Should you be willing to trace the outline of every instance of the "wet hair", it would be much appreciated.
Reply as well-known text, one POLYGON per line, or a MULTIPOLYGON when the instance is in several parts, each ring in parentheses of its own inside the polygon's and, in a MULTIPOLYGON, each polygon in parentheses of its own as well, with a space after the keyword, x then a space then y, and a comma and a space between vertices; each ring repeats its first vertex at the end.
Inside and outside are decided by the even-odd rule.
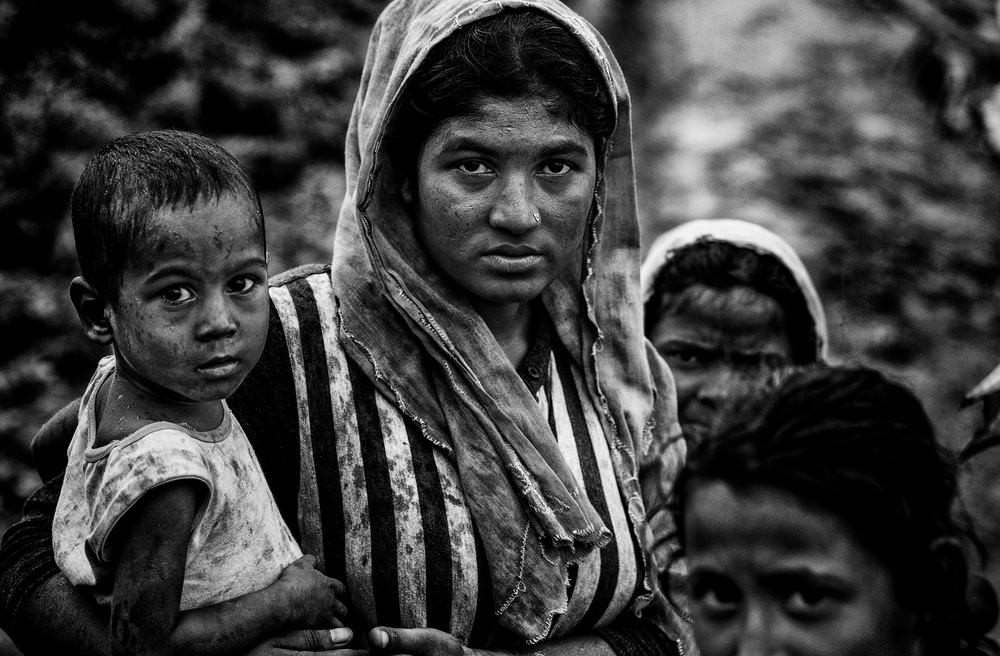
POLYGON ((592 57, 568 30, 548 15, 532 10, 505 11, 463 27, 432 48, 426 59, 407 83, 386 141, 388 156, 403 174, 413 179, 419 150, 434 129, 446 119, 475 113, 485 95, 508 99, 537 95, 544 97, 554 114, 566 116, 573 125, 594 137, 597 153, 614 129, 616 117, 612 98, 592 57))
POLYGON ((259 197, 249 173, 237 159, 212 140, 195 134, 169 130, 133 134, 116 139, 103 146, 86 166, 72 193, 71 210, 77 253, 83 277, 113 304, 118 302, 123 273, 129 257, 134 253, 145 232, 147 220, 157 211, 166 208, 191 207, 200 202, 216 200, 226 193, 232 193, 253 208, 262 242, 265 238, 263 215, 259 197))
POLYGON ((785 327, 791 348, 791 357, 794 364, 809 364, 817 361, 817 336, 815 323, 803 294, 790 271, 777 257, 725 242, 703 240, 679 249, 658 272, 652 286, 652 293, 645 306, 645 332, 649 335, 665 312, 674 310, 678 295, 697 283, 724 291, 740 286, 748 287, 775 300, 783 310, 785 327))
POLYGON ((876 371, 864 368, 814 366, 789 373, 772 392, 750 397, 723 421, 715 436, 694 446, 676 484, 673 508, 681 546, 684 542, 684 514, 687 501, 699 484, 716 481, 742 491, 759 485, 786 491, 807 504, 836 516, 848 527, 856 541, 888 568, 900 603, 916 612, 919 633, 930 656, 963 653, 996 621, 995 609, 990 618, 975 620, 965 597, 967 571, 963 555, 958 569, 938 557, 931 544, 944 538, 975 544, 969 524, 955 517, 957 488, 955 460, 937 442, 930 422, 919 401, 910 391, 876 371))

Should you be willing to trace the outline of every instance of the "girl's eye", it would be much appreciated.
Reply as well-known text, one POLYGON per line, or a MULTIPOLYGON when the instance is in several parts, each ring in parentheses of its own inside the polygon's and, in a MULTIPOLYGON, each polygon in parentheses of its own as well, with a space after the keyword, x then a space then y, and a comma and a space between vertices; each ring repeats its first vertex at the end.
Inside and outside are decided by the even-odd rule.
POLYGON ((465 161, 459 163, 456 168, 462 173, 474 175, 482 175, 490 172, 490 168, 481 162, 473 160, 465 161))
POLYGON ((542 173, 548 175, 563 175, 570 172, 571 167, 567 162, 561 161, 551 161, 545 163, 542 168, 542 173))
POLYGON ((180 286, 165 289, 161 294, 162 298, 169 303, 183 303, 193 298, 192 292, 187 288, 180 286))
POLYGON ((816 618, 821 616, 827 612, 836 599, 836 594, 825 586, 817 585, 801 585, 787 592, 785 596, 784 604, 790 614, 805 619, 816 618))
POLYGON ((246 293, 252 290, 256 284, 256 281, 252 278, 248 276, 239 276, 230 281, 228 286, 230 291, 236 293, 246 293))
POLYGON ((742 600, 742 595, 739 589, 732 581, 722 577, 705 577, 691 585, 691 600, 705 612, 712 615, 721 615, 734 612, 742 600))

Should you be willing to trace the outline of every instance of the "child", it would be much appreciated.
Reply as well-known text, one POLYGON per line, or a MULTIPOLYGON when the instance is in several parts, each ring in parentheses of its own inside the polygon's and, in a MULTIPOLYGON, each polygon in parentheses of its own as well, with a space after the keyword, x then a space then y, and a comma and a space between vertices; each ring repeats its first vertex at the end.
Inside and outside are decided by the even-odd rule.
POLYGON ((303 556, 282 519, 245 435, 224 401, 236 390, 261 355, 268 329, 269 309, 264 225, 260 202, 248 173, 236 159, 209 139, 183 132, 163 131, 129 135, 107 144, 87 165, 72 195, 72 217, 82 276, 72 280, 70 294, 89 339, 113 347, 113 355, 103 359, 85 392, 54 525, 54 546, 57 562, 72 583, 90 587, 99 601, 110 605, 112 639, 127 653, 244 653, 268 636, 289 628, 341 626, 343 585, 315 570, 315 557, 303 556))

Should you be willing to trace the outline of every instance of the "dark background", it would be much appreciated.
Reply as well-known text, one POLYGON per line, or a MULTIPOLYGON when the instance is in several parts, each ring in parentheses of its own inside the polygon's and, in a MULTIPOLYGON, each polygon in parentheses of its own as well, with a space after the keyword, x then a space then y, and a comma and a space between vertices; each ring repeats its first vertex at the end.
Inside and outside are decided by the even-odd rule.
MULTIPOLYGON (((691 218, 734 217, 757 221, 780 233, 799 250, 821 290, 830 322, 832 355, 840 361, 877 365, 904 380, 923 398, 945 444, 958 449, 979 422, 975 410, 958 411, 959 399, 1000 361, 998 283, 1000 276, 1000 167, 973 124, 947 130, 921 95, 913 64, 927 35, 891 3, 807 0, 576 0, 570 3, 599 26, 619 55, 635 100, 634 141, 644 244, 664 229, 691 218)), ((29 440, 47 417, 81 392, 102 352, 85 341, 69 301, 67 284, 77 272, 68 212, 69 193, 86 160, 106 141, 129 132, 170 126, 213 136, 248 165, 263 195, 273 273, 300 263, 328 260, 343 188, 343 142, 371 25, 384 3, 380 0, 105 0, 0 0, 0 362, 0 531, 18 517, 24 498, 41 483, 30 465, 29 440)), ((0 655, 17 654, 0 632, 0 655)))

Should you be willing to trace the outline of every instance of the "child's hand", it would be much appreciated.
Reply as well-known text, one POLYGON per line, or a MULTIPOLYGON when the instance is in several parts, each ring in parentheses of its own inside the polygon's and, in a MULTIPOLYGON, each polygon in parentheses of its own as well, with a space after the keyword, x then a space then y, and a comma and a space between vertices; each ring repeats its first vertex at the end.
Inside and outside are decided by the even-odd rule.
POLYGON ((343 597, 346 593, 346 588, 340 581, 326 576, 316 568, 317 560, 315 556, 307 554, 287 566, 273 585, 283 599, 289 614, 289 621, 293 626, 314 628, 343 627, 340 619, 346 617, 347 609, 338 597, 343 597))

